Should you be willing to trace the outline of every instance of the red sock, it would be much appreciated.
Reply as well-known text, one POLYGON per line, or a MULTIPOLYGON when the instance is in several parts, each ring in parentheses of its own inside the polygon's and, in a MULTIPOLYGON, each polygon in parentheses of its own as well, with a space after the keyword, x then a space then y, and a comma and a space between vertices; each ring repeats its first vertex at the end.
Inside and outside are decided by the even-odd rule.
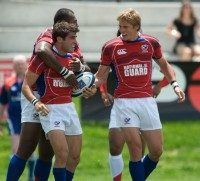
POLYGON ((37 177, 35 177, 35 181, 39 181, 41 180, 37 177))
POLYGON ((114 178, 113 177, 113 181, 121 181, 122 174, 121 173, 114 178))

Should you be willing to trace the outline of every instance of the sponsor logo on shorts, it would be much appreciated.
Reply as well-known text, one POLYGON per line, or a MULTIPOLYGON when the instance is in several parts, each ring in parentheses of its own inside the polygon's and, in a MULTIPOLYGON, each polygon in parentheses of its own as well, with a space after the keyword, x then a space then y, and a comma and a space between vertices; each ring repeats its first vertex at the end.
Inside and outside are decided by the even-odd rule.
POLYGON ((39 114, 38 113, 34 113, 33 116, 34 121, 35 120, 39 120, 39 114))
POLYGON ((125 126, 126 124, 130 124, 130 120, 132 119, 129 118, 125 118, 124 121, 125 126))
POLYGON ((55 121, 54 123, 54 127, 60 127, 60 121, 55 121))

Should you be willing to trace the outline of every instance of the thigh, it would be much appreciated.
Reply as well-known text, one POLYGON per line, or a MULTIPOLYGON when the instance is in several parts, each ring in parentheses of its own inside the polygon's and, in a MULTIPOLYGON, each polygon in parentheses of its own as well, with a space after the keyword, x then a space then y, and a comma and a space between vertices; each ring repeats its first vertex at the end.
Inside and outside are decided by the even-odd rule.
POLYGON ((51 145, 49 140, 47 140, 45 134, 43 130, 42 129, 42 133, 41 131, 39 142, 38 147, 39 158, 44 161, 48 162, 51 161, 54 155, 54 153, 51 145))
POLYGON ((122 128, 122 131, 126 142, 129 150, 130 155, 130 159, 133 161, 139 161, 142 157, 142 143, 140 134, 140 130, 137 128, 129 128, 125 127, 127 128, 122 128))
POLYGON ((154 130, 142 131, 142 134, 145 140, 148 147, 150 153, 153 153, 157 151, 157 150, 161 150, 163 145, 163 140, 162 129, 157 129, 159 130, 154 130))
POLYGON ((40 134, 42 130, 41 124, 37 123, 31 123, 25 122, 27 123, 22 123, 22 127, 20 135, 20 139, 19 146, 17 151, 17 155, 21 158, 27 160, 29 158, 36 148, 38 143, 40 134))
MULTIPOLYGON (((49 139, 54 152, 55 156, 59 155, 63 155, 63 154, 67 155, 66 153, 70 152, 69 151, 65 135, 63 130, 53 130, 49 132, 48 133, 48 139, 49 139)), ((66 158, 67 160, 67 157, 66 158)))
POLYGON ((75 135, 73 136, 66 136, 69 149, 69 155, 72 157, 79 157, 81 152, 82 146, 82 135, 75 135))

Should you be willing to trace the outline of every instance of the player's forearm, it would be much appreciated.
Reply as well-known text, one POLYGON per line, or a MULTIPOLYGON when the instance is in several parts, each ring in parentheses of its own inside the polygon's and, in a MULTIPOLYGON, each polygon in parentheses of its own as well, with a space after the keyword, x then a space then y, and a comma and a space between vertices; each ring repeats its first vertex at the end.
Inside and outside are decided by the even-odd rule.
POLYGON ((87 72, 91 72, 91 70, 89 66, 87 64, 83 58, 84 57, 80 58, 81 62, 85 67, 85 71, 87 72))
POLYGON ((33 95, 32 87, 36 82, 39 76, 40 75, 38 75, 33 72, 29 70, 28 70, 25 75, 22 87, 22 92, 27 99, 31 102, 32 100, 36 98, 34 94, 33 95))
POLYGON ((35 53, 44 61, 45 65, 46 65, 54 70, 58 73, 62 72, 63 66, 57 59, 52 51, 52 45, 49 43, 45 42, 41 42, 37 44, 35 48, 35 53))

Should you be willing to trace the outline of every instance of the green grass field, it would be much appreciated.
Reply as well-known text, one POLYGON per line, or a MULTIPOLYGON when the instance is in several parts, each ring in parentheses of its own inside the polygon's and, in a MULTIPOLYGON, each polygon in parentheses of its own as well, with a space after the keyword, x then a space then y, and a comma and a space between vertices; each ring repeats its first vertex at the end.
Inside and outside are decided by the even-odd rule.
MULTIPOLYGON (((158 165, 156 170, 152 173, 148 179, 148 181, 196 181, 200 180, 200 121, 191 121, 179 121, 171 122, 163 121, 164 143, 164 152, 162 157, 158 165)), ((80 164, 78 165, 74 179, 74 181, 111 181, 112 179, 110 175, 108 159, 108 140, 107 142, 108 134, 108 122, 90 122, 82 121, 83 131, 84 131, 83 138, 83 145, 80 164)), ((6 176, 6 172, 9 160, 10 152, 10 145, 5 122, 4 127, 4 135, 0 139, 0 180, 4 181, 6 176)), ((132 181, 129 175, 128 166, 128 162, 129 158, 126 146, 123 152, 123 156, 125 164, 125 168, 123 174, 123 181, 132 181)), ((27 167, 20 180, 21 181, 27 181, 27 167)), ((49 181, 53 181, 52 172, 49 181)))

